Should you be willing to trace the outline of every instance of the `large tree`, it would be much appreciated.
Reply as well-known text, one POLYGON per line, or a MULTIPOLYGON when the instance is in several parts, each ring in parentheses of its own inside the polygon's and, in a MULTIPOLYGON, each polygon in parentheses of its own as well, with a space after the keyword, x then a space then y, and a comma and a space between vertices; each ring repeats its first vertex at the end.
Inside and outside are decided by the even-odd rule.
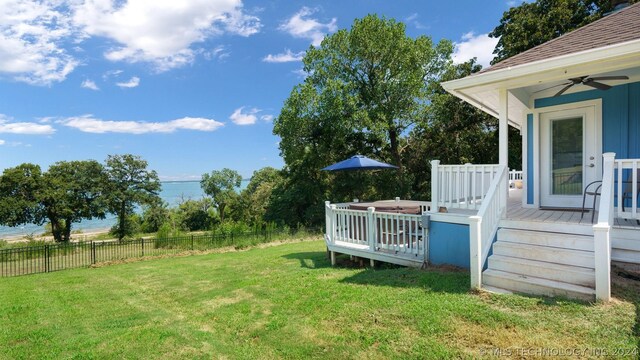
POLYGON ((0 223, 9 226, 15 226, 30 223, 41 225, 47 221, 51 224, 52 235, 56 241, 69 241, 73 223, 79 222, 84 219, 104 218, 107 210, 105 198, 105 189, 107 181, 103 166, 97 161, 64 161, 56 163, 50 167, 46 173, 42 174, 38 165, 24 164, 14 168, 6 169, 0 179, 0 223))
MULTIPOLYGON (((615 3, 619 3, 621 1, 603 0, 540 0, 532 2, 525 2, 504 12, 499 24, 488 36, 500 39, 494 51, 495 57, 492 61, 493 64, 520 53, 594 21, 600 18, 612 10, 615 3)), ((630 0, 631 4, 639 0, 630 0)))
POLYGON ((220 170, 215 170, 210 173, 206 173, 202 175, 201 184, 202 189, 207 195, 211 196, 219 214, 221 223, 225 220, 225 209, 233 202, 237 199, 238 195, 236 189, 241 185, 242 177, 238 172, 227 168, 220 170))
POLYGON ((148 165, 146 161, 137 156, 129 154, 123 155, 109 155, 106 161, 106 169, 109 181, 109 186, 108 201, 109 211, 117 215, 118 221, 114 231, 120 240, 129 234, 127 222, 134 211, 136 205, 153 204, 158 201, 158 196, 161 186, 156 171, 146 169, 148 165))
POLYGON ((410 192, 404 177, 406 173, 402 154, 406 146, 405 137, 408 130, 423 117, 428 106, 425 80, 437 76, 449 59, 452 49, 451 43, 445 40, 436 45, 427 36, 407 37, 404 24, 389 19, 370 15, 362 19, 356 19, 349 30, 344 29, 326 37, 318 48, 311 47, 303 59, 304 69, 308 75, 304 82, 294 88, 274 123, 274 133, 281 138, 280 149, 286 164, 285 171, 286 181, 274 190, 280 197, 273 205, 285 216, 287 222, 317 223, 322 211, 321 201, 331 194, 332 199, 356 196, 404 196, 410 192), (366 176, 355 174, 328 175, 319 171, 323 167, 358 153, 396 164, 399 168, 397 173, 383 172, 366 176))

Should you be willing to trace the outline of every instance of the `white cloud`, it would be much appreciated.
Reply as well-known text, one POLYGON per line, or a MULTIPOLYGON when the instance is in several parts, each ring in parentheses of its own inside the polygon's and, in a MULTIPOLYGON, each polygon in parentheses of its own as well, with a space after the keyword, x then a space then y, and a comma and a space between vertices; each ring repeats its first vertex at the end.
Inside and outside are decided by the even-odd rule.
POLYGON ((270 114, 265 114, 267 115, 263 115, 259 118, 262 120, 266 122, 269 122, 273 120, 274 118, 274 116, 270 114))
POLYGON ((83 132, 94 133, 122 133, 135 134, 158 133, 171 133, 180 130, 186 130, 203 131, 207 132, 214 131, 225 125, 213 119, 186 117, 164 122, 121 121, 107 120, 98 119, 90 115, 83 115, 81 116, 66 118, 58 121, 59 124, 77 129, 83 132))
POLYGON ((202 51, 205 58, 205 59, 210 60, 215 59, 219 60, 223 60, 227 58, 231 55, 231 52, 223 45, 219 45, 209 51, 202 51))
POLYGON ((453 55, 453 59, 454 63, 461 63, 469 60, 474 57, 476 57, 478 63, 484 67, 490 66, 489 65, 494 56, 493 51, 498 41, 498 38, 491 38, 486 34, 477 34, 476 36, 474 32, 470 32, 463 35, 461 41, 455 43, 455 49, 453 55))
POLYGON ((140 80, 138 77, 134 76, 129 81, 125 82, 117 82, 116 85, 122 88, 134 88, 138 86, 140 82, 140 80))
POLYGON ((245 107, 241 107, 236 109, 229 118, 231 121, 237 125, 250 125, 255 124, 258 118, 256 114, 262 110, 256 108, 252 108, 245 111, 244 110, 245 107))
POLYGON ((280 25, 279 29, 285 31, 294 37, 307 39, 311 40, 314 46, 318 46, 321 42, 326 34, 334 32, 337 30, 337 19, 333 18, 329 23, 322 23, 316 19, 308 17, 317 12, 317 8, 304 7, 281 25, 280 25))
POLYGON ((0 145, 4 145, 5 144, 5 140, 1 140, 0 138, 0 145))
POLYGON ((278 63, 301 61, 305 54, 305 50, 297 53, 290 52, 292 50, 286 49, 284 53, 276 54, 277 55, 269 54, 263 58, 263 62, 278 63))
POLYGON ((31 135, 47 135, 52 134, 56 131, 52 126, 46 125, 30 122, 12 122, 12 119, 10 117, 0 113, 0 133, 22 134, 31 135))
POLYGON ((196 53, 192 47, 196 43, 202 42, 212 36, 230 33, 242 36, 249 36, 258 32, 261 26, 259 18, 246 14, 243 10, 241 0, 213 0, 165 1, 132 0, 126 1, 88 0, 75 8, 74 20, 88 35, 105 37, 118 44, 106 52, 105 57, 111 61, 146 62, 154 63, 157 71, 164 71, 191 63, 196 53))
POLYGON ((409 16, 405 18, 405 22, 411 24, 417 29, 424 30, 429 28, 423 24, 418 20, 419 16, 418 13, 414 13, 409 16))
POLYGON ((27 0, 2 0, 0 4, 0 73, 8 74, 15 80, 37 85, 48 85, 65 80, 68 74, 80 63, 69 55, 62 45, 64 41, 72 41, 79 36, 68 15, 68 9, 62 1, 50 0, 37 1, 27 0))
POLYGON ((90 80, 91 79, 86 79, 81 83, 81 87, 93 90, 99 90, 99 88, 94 81, 90 80))
POLYGON ((123 74, 123 70, 108 70, 110 71, 106 71, 102 76, 103 80, 105 81, 112 77, 118 77, 122 72, 123 74))

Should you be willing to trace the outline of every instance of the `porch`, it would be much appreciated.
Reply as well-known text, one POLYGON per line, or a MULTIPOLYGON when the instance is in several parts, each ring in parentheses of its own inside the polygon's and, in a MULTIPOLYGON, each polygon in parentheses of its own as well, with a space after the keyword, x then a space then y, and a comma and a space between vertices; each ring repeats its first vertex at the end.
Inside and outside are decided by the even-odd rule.
POLYGON ((637 179, 632 175, 640 166, 640 160, 615 160, 613 154, 605 154, 602 194, 597 204, 593 224, 591 212, 582 214, 580 209, 543 209, 526 204, 526 192, 514 185, 514 181, 523 178, 518 172, 508 172, 503 165, 440 165, 438 161, 432 162, 432 201, 402 201, 398 199, 365 204, 357 202, 338 204, 326 203, 326 241, 334 264, 336 252, 376 261, 380 261, 415 267, 428 265, 449 264, 470 268, 472 287, 503 291, 507 290, 552 296, 560 295, 585 299, 606 298, 610 291, 610 262, 615 261, 640 263, 640 212, 638 201, 638 188, 632 188, 630 194, 625 193, 623 185, 627 178, 637 179))

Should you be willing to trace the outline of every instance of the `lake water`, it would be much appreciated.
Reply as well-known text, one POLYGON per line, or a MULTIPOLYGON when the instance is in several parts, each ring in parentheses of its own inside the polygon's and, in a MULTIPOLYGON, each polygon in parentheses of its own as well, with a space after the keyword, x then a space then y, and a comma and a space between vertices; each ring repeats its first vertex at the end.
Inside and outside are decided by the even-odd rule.
MULTIPOLYGON (((183 181, 181 182, 162 182, 162 188, 159 195, 170 207, 174 207, 184 200, 200 200, 204 195, 199 181, 183 181)), ((108 215, 106 219, 101 219, 85 220, 79 223, 73 223, 72 230, 77 230, 90 231, 111 228, 116 222, 116 217, 112 215, 108 215)), ((28 225, 20 227, 10 227, 0 226, 0 238, 7 236, 26 235, 30 234, 39 235, 44 232, 44 226, 28 225)), ((244 189, 248 184, 248 180, 243 180, 241 186, 238 190, 244 189)))

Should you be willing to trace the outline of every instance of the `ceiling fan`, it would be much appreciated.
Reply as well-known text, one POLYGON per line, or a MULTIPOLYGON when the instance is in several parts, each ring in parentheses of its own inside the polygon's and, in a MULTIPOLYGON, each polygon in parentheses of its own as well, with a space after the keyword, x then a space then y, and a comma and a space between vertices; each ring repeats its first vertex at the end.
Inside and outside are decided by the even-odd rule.
POLYGON ((575 85, 581 84, 602 90, 609 90, 612 86, 599 82, 603 80, 629 80, 628 76, 609 76, 591 77, 588 75, 584 76, 573 78, 568 79, 569 82, 557 85, 537 91, 535 92, 540 92, 556 87, 560 86, 564 86, 561 90, 557 92, 554 96, 555 97, 559 96, 565 92, 570 88, 575 85))

